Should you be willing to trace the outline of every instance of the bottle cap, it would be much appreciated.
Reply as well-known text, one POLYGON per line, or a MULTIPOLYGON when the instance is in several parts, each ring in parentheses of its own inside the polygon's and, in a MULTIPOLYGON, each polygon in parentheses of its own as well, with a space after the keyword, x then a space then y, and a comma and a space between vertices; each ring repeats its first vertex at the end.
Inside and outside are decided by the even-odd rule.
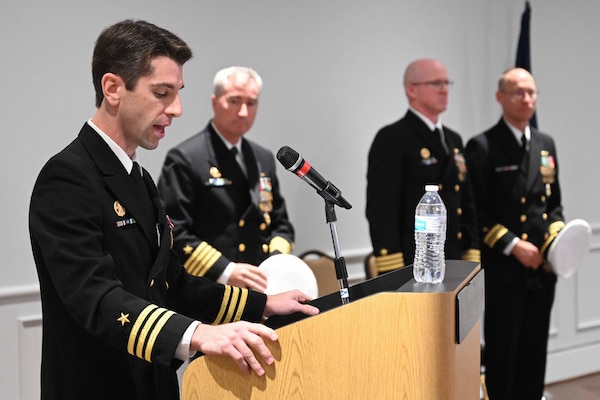
POLYGON ((437 192, 438 190, 438 185, 426 185, 425 188, 426 191, 433 191, 437 192))

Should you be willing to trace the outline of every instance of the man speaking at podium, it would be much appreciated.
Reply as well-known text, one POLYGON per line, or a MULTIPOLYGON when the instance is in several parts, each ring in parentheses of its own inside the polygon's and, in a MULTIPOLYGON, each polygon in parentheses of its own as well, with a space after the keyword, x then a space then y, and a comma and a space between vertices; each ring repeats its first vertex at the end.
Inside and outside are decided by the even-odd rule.
POLYGON ((193 55, 187 45, 174 34, 147 22, 127 20, 106 28, 97 40, 92 61, 93 82, 96 90, 96 114, 86 122, 75 140, 45 164, 35 184, 30 205, 30 236, 40 283, 43 317, 41 399, 49 400, 174 400, 179 398, 176 369, 195 352, 231 357, 242 371, 265 374, 260 360, 270 365, 274 360, 264 340, 277 340, 277 333, 264 325, 239 320, 259 321, 266 316, 299 312, 316 314, 319 310, 305 303, 307 296, 296 290, 268 297, 256 291, 219 284, 187 274, 172 249, 172 224, 161 205, 156 188, 148 172, 137 164, 136 148, 155 149, 174 118, 182 114, 179 91, 184 87, 182 66, 193 55))

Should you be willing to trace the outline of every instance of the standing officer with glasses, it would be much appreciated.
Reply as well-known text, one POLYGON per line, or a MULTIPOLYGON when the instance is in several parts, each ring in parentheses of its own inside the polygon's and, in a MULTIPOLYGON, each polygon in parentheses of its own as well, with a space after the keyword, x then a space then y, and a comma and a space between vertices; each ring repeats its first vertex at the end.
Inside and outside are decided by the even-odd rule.
POLYGON ((439 184, 439 192, 448 210, 447 235, 445 253, 447 259, 461 259, 479 262, 479 240, 475 214, 474 198, 463 152, 463 143, 460 135, 442 124, 440 116, 447 108, 449 88, 451 84, 446 69, 439 61, 431 59, 418 59, 409 64, 404 75, 404 86, 409 108, 403 118, 382 128, 375 137, 370 149, 368 158, 366 215, 370 226, 371 240, 379 274, 412 264, 415 250, 414 231, 414 217, 416 207, 425 190, 425 184, 439 184))
POLYGON ((549 327, 557 277, 546 265, 546 252, 564 225, 558 176, 558 164, 555 145, 551 137, 530 126, 530 121, 535 111, 537 91, 534 79, 526 69, 512 68, 501 75, 495 97, 503 110, 503 116, 495 126, 469 140, 465 152, 472 175, 482 242, 482 264, 485 270, 485 286, 486 300, 484 321, 486 384, 490 398, 496 400, 541 399, 543 395, 549 327))

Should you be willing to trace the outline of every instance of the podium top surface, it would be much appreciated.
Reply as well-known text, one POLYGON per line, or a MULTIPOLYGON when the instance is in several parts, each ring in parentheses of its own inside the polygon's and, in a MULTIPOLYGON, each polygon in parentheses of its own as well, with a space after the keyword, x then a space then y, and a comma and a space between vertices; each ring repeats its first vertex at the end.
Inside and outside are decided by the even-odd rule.
MULTIPOLYGON (((414 280, 412 265, 386 273, 349 287, 350 302, 375 294, 385 292, 424 293, 446 293, 451 292, 458 293, 468 278, 477 274, 480 269, 479 263, 457 260, 446 260, 446 269, 444 281, 438 284, 419 283, 414 280)), ((308 303, 317 307, 323 312, 342 306, 340 292, 335 292, 316 299, 308 303)), ((271 316, 264 324, 275 329, 309 317, 304 314, 296 313, 291 315, 281 316, 271 316)))

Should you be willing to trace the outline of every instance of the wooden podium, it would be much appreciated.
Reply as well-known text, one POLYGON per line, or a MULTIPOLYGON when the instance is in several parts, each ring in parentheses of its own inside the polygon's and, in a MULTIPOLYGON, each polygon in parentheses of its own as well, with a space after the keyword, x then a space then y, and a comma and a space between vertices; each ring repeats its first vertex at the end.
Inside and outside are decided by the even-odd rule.
POLYGON ((272 366, 265 366, 266 374, 261 377, 242 374, 233 361, 226 357, 207 356, 199 357, 188 366, 184 374, 182 398, 186 400, 207 399, 355 399, 463 400, 479 399, 480 353, 480 323, 484 302, 483 272, 477 263, 448 260, 446 264, 446 279, 439 285, 421 284, 414 281, 410 266, 378 277, 350 287, 350 303, 342 306, 338 292, 312 301, 322 311, 319 315, 311 317, 295 314, 291 316, 270 318, 266 323, 277 330, 279 342, 268 344, 276 360, 272 366))

